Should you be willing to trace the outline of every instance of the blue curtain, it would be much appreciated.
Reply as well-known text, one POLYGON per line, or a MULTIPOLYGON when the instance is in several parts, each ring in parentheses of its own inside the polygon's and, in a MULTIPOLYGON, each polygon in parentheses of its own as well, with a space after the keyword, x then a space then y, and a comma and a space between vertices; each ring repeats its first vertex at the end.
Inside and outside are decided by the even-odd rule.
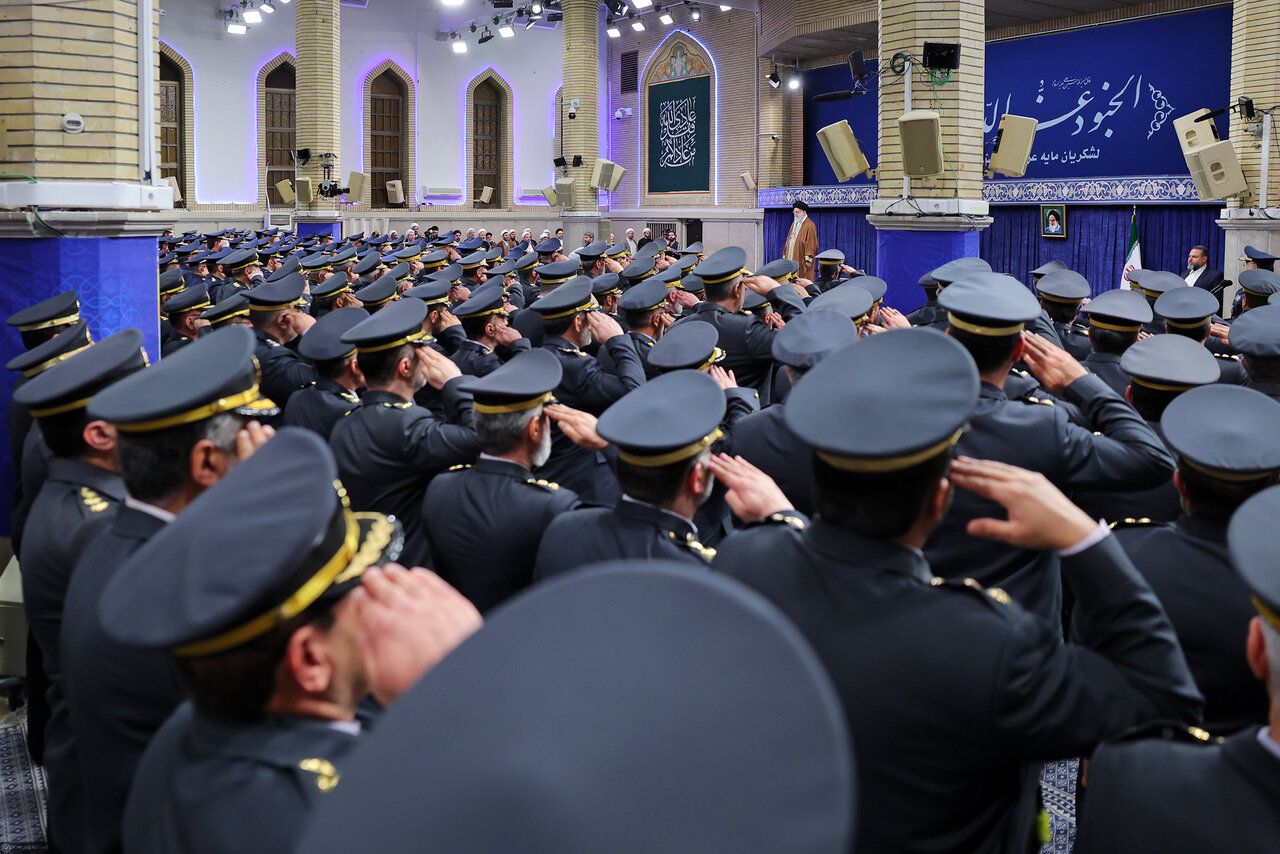
MULTIPOLYGON (((866 220, 868 208, 851 207, 847 208, 812 208, 809 213, 818 233, 819 251, 836 247, 846 254, 846 263, 875 276, 876 258, 876 231, 866 220)), ((764 213, 764 262, 782 257, 793 218, 792 208, 782 209, 766 209, 764 213)))
MULTIPOLYGON (((1118 285, 1127 244, 1132 206, 1066 205, 1067 238, 1041 238, 1039 205, 993 206, 993 224, 981 233, 980 255, 996 270, 1007 272, 1024 281, 1030 281, 1029 271, 1052 259, 1061 260, 1089 280, 1095 295, 1118 285)), ((1225 234, 1215 223, 1220 205, 1139 206, 1137 216, 1144 268, 1183 272, 1189 248, 1197 244, 1207 245, 1211 265, 1222 270, 1225 234)), ((876 232, 866 221, 867 208, 814 208, 809 212, 818 230, 820 249, 833 247, 843 249, 851 265, 876 274, 876 232)), ((764 213, 765 261, 782 256, 792 217, 791 209, 767 209, 764 213)))

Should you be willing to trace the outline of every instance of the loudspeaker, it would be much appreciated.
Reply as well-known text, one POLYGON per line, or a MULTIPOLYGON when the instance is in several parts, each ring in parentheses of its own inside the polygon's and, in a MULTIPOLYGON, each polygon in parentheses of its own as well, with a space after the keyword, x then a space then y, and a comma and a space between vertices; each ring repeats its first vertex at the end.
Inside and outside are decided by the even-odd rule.
POLYGON ((1206 146, 1200 147, 1184 155, 1199 198, 1205 201, 1223 199, 1247 193, 1249 188, 1231 143, 1226 140, 1206 146))
POLYGON ((392 204, 396 205, 403 204, 405 200, 402 181, 398 179, 387 182, 385 187, 388 204, 392 204))
POLYGON ((870 167, 860 148, 847 120, 842 120, 822 128, 817 133, 818 139, 838 181, 847 181, 859 173, 868 172, 870 167))
POLYGON ((745 172, 740 174, 740 178, 748 191, 755 191, 757 188, 757 184, 754 178, 750 172, 745 172))
POLYGON ((172 176, 169 176, 164 179, 172 191, 174 203, 181 202, 183 197, 176 177, 172 176))
POLYGON ((562 177, 555 180, 555 191, 561 205, 569 204, 572 197, 575 179, 571 177, 562 177))
POLYGON ((959 43, 946 43, 924 42, 922 52, 922 66, 927 69, 947 69, 954 70, 959 68, 959 62, 961 46, 959 43))
MULTIPOLYGON (((293 204, 295 200, 295 193, 289 180, 282 180, 274 185, 284 204, 293 204)), ((300 188, 301 190, 301 181, 305 179, 299 179, 300 188)))
POLYGON ((312 180, 310 177, 300 177, 296 179, 295 190, 297 201, 301 203, 309 203, 313 201, 312 180))
POLYGON ((350 172, 346 186, 348 189, 347 196, 350 201, 358 202, 363 199, 364 191, 367 178, 365 174, 357 172, 350 172))
POLYGON ((542 189, 542 194, 550 206, 556 206, 558 202, 558 197, 554 186, 548 186, 542 189))
POLYGON ((494 188, 485 185, 481 190, 479 197, 481 203, 487 204, 493 199, 494 188))
POLYGON ((615 191, 627 170, 615 163, 603 158, 597 158, 593 168, 590 186, 594 189, 604 189, 610 192, 615 191))
POLYGON ((1006 114, 1001 117, 997 134, 995 146, 990 159, 987 176, 991 177, 997 172, 1012 178, 1024 177, 1032 148, 1038 121, 1033 118, 1006 114))
POLYGON ((1209 114, 1210 110, 1203 108, 1192 113, 1174 120, 1174 128, 1178 138, 1182 153, 1185 155, 1196 149, 1211 145, 1221 140, 1215 123, 1212 119, 1202 121, 1196 121, 1197 117, 1209 114))
POLYGON ((907 177, 921 178, 942 175, 944 170, 940 131, 940 114, 933 111, 917 110, 904 113, 898 120, 904 173, 907 177))

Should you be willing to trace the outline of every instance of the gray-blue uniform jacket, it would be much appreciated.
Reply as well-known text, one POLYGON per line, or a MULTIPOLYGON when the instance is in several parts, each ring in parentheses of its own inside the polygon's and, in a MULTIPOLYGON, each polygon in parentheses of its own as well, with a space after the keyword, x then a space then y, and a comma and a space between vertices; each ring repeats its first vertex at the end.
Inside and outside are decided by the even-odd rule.
POLYGON ((1108 353, 1092 352, 1081 361, 1087 370, 1100 378, 1113 390, 1123 398, 1132 378, 1120 367, 1120 356, 1108 353))
POLYGON ((674 560, 702 569, 707 568, 715 552, 700 544, 693 522, 661 508, 623 497, 611 508, 583 508, 557 517, 548 527, 539 548, 534 571, 535 578, 539 580, 570 571, 587 564, 627 558, 644 558, 674 560))
MULTIPOLYGON (((969 457, 1001 461, 1041 473, 1065 492, 1075 488, 1147 488, 1162 484, 1171 476, 1175 461, 1156 434, 1124 399, 1109 389, 1099 377, 1086 375, 1072 382, 1064 391, 1063 399, 1078 406, 1102 436, 1072 423, 1061 407, 1010 401, 998 387, 983 381, 978 405, 956 450, 969 457)), ((925 549, 935 573, 946 578, 974 577, 985 586, 1000 586, 1028 610, 1052 622, 1060 619, 1062 587, 1054 553, 1018 549, 998 542, 969 536, 965 529, 970 519, 993 516, 1002 518, 1004 509, 969 492, 956 490, 953 507, 929 539, 925 549)))
POLYGON ((104 631, 97 608, 101 593, 127 559, 166 524, 156 516, 122 505, 83 551, 68 588, 62 630, 62 683, 75 742, 84 810, 86 854, 110 854, 121 851, 122 814, 138 762, 150 739, 184 698, 176 659, 167 650, 146 650, 119 643, 104 631))
POLYGON ((196 713, 190 703, 184 703, 168 720, 150 743, 138 768, 124 817, 124 854, 238 854, 242 852, 292 852, 313 808, 339 784, 344 764, 359 738, 322 720, 271 716, 251 725, 219 722, 196 713))
POLYGON ((404 528, 405 542, 400 561, 408 566, 421 565, 427 561, 428 551, 420 511, 431 478, 453 465, 472 462, 479 451, 479 441, 473 429, 472 403, 456 388, 463 378, 454 376, 443 386, 444 402, 452 424, 440 420, 429 411, 387 391, 366 390, 362 405, 335 425, 329 441, 353 510, 395 515, 404 528))
POLYGON ((261 373, 261 393, 283 409, 292 393, 315 383, 318 378, 314 366, 265 332, 254 328, 257 343, 254 354, 259 362, 261 373))
POLYGON ((284 409, 283 422, 284 426, 300 426, 314 431, 327 440, 330 436, 334 426, 352 410, 360 405, 360 397, 355 393, 329 378, 319 378, 314 385, 293 393, 284 409))
MULTIPOLYGON (((773 368, 772 343, 778 331, 764 324, 760 317, 752 314, 735 313, 716 303, 702 301, 676 323, 708 322, 716 327, 719 333, 718 346, 726 355, 720 367, 733 372, 740 387, 749 387, 759 392, 763 404, 771 400, 771 376, 773 368)), ((770 292, 770 299, 776 311, 786 320, 790 320, 804 310, 802 301, 790 284, 784 284, 770 292)))
MULTIPOLYGON (((624 334, 611 337, 603 346, 613 358, 614 372, 606 372, 597 360, 559 336, 546 338, 542 346, 552 352, 561 363, 564 374, 554 394, 560 403, 598 416, 613 403, 645 382, 643 366, 629 338, 624 334)), ((619 494, 615 478, 602 452, 586 450, 575 445, 552 423, 553 447, 550 460, 535 472, 537 477, 555 482, 573 491, 585 501, 597 503, 612 503, 619 494)))
MULTIPOLYGON (((457 350, 450 357, 463 373, 475 377, 484 377, 501 367, 505 360, 498 353, 477 341, 468 339, 460 343, 457 350)), ((511 357, 530 348, 530 342, 523 337, 510 344, 511 357)))
POLYGON ((437 476, 428 487, 422 513, 431 552, 433 569, 484 613, 532 583, 534 561, 545 530, 555 517, 579 506, 579 499, 572 491, 533 476, 528 468, 514 461, 483 456, 472 466, 464 466, 437 476))
POLYGON ((1223 744, 1175 743, 1152 740, 1106 745, 1098 750, 1091 761, 1086 802, 1081 813, 1075 845, 1075 854, 1202 854, 1206 852, 1274 852, 1280 835, 1280 758, 1261 745, 1257 726, 1231 736, 1223 744))
POLYGON ((817 519, 802 531, 791 525, 758 525, 723 541, 713 566, 756 589, 782 609, 809 641, 831 675, 845 711, 860 780, 857 837, 851 850, 882 852, 960 852, 988 854, 1029 850, 1040 762, 1084 755, 1100 742, 1138 723, 1157 718, 1197 718, 1202 703, 1165 614, 1112 535, 1060 562, 1077 595, 1081 645, 1062 644, 1060 625, 1027 612, 1002 591, 935 577, 922 553, 891 541, 876 541, 817 519))

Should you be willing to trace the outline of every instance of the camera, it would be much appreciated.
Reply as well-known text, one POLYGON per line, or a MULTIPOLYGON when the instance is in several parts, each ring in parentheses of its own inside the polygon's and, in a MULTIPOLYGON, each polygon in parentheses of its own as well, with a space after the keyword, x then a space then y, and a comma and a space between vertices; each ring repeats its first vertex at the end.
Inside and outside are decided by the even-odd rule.
POLYGON ((571 120, 576 119, 577 111, 580 105, 580 99, 575 98, 570 101, 568 112, 568 118, 571 120))

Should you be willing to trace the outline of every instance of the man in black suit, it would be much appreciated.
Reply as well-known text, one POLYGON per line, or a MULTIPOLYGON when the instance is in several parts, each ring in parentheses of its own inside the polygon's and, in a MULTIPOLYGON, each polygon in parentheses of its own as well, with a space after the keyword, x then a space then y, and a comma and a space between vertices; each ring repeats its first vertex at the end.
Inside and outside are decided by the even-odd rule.
POLYGON ((1222 287, 1224 280, 1223 272, 1208 265, 1208 248, 1202 245, 1193 246, 1189 252, 1186 269, 1182 276, 1188 284, 1204 289, 1216 294, 1222 287))

